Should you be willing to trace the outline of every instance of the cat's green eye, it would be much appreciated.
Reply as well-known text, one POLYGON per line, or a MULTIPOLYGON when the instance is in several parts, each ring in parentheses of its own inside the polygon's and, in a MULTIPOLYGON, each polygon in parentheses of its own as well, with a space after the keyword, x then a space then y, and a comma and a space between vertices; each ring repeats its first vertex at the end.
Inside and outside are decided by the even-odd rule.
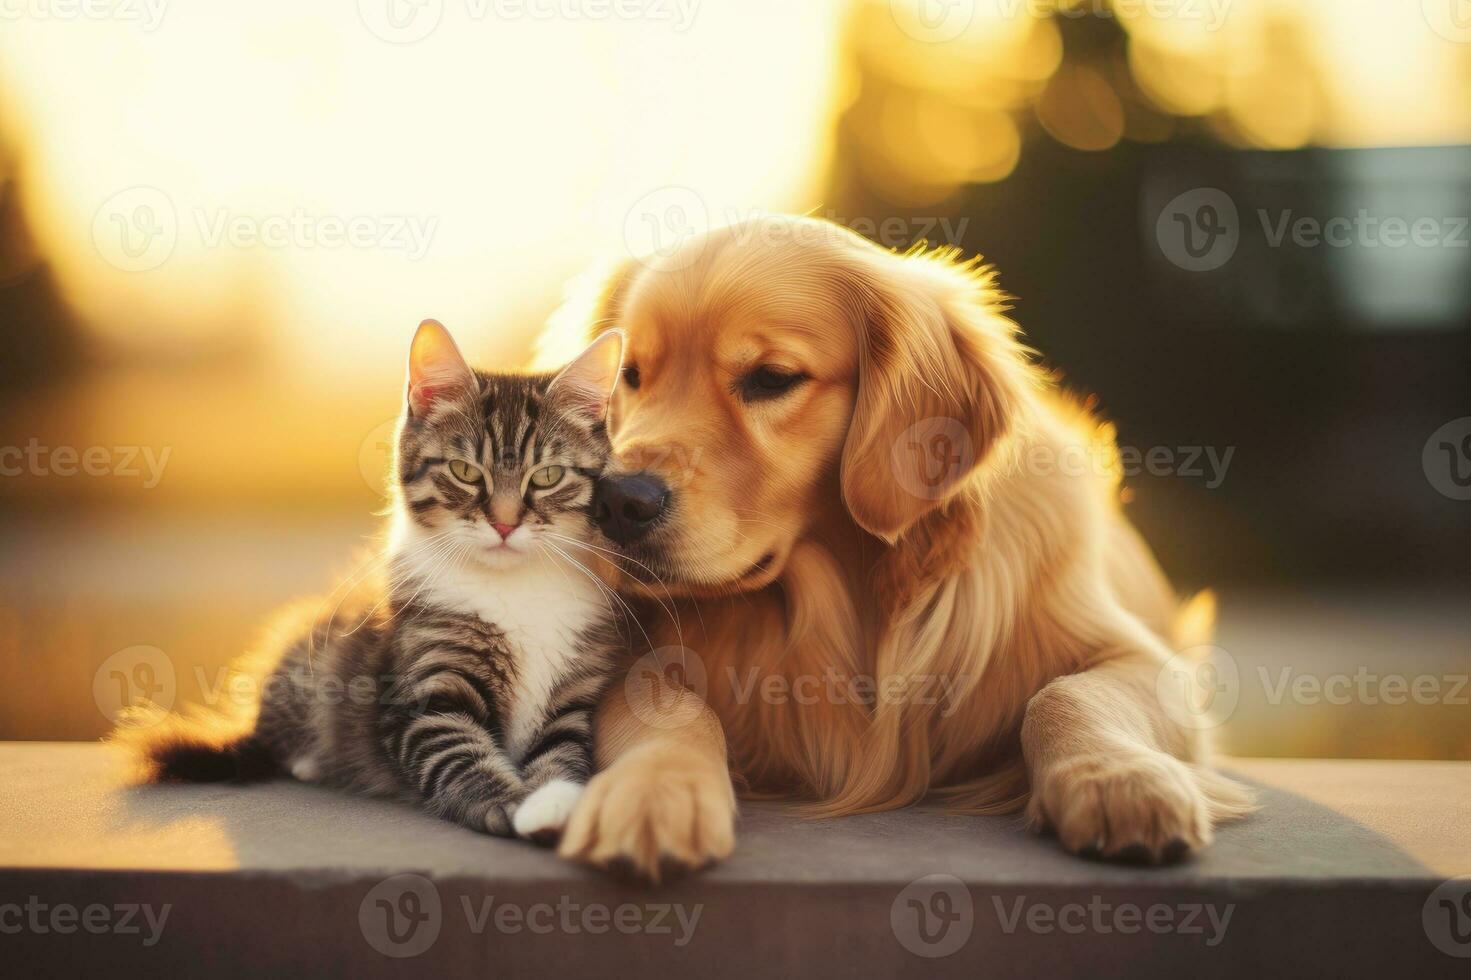
POLYGON ((448 461, 448 467, 452 475, 463 483, 478 484, 483 481, 483 474, 479 468, 465 461, 456 459, 448 461))
POLYGON ((537 470, 530 476, 530 482, 532 486, 542 489, 550 488, 561 481, 565 472, 564 467, 557 465, 548 465, 537 470))

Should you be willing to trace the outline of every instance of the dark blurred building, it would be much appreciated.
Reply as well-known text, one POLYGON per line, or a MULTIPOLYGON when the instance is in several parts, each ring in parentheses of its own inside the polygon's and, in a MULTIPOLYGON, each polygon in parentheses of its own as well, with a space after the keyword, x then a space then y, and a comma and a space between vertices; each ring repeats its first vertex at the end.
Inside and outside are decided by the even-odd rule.
MULTIPOLYGON (((1465 579, 1471 569, 1471 503, 1438 492, 1422 464, 1422 452, 1436 429, 1471 412, 1471 147, 1258 150, 1240 146, 1225 123, 1172 117, 1149 104, 1130 76, 1125 35, 1111 17, 1060 19, 1061 63, 1043 81, 1002 77, 978 68, 976 86, 1010 91, 1008 110, 1021 135, 1017 163, 1005 179, 960 186, 936 204, 915 203, 873 158, 917 149, 874 146, 869 132, 886 102, 958 101, 955 87, 936 92, 873 67, 858 21, 854 49, 860 89, 840 127, 832 206, 838 215, 925 214, 914 226, 959 230, 955 243, 995 264, 1029 340, 1075 391, 1096 397, 1099 412, 1118 423, 1120 444, 1137 451, 1169 450, 1167 473, 1140 466, 1127 480, 1132 512, 1170 572, 1185 583, 1238 581, 1408 583, 1465 579), (1205 465, 1207 450, 1230 462, 1222 474, 1205 465)), ((1321 94, 1310 79, 1281 96, 1314 102, 1321 94)), ((1290 59, 1295 36, 1285 29, 1276 42, 1290 59)))
POLYGON ((19 166, 0 142, 0 323, 3 327, 3 353, 0 357, 0 402, 12 390, 58 381, 75 367, 79 348, 79 337, 75 322, 63 303, 50 269, 38 254, 21 202, 19 166))

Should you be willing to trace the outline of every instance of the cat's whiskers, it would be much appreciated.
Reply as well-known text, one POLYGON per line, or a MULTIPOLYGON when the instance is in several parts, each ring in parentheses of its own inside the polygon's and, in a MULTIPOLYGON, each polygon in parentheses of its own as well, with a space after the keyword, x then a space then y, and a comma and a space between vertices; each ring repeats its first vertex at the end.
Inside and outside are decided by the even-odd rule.
MULTIPOLYGON (((368 622, 381 607, 399 593, 399 587, 421 575, 423 579, 419 587, 404 605, 410 605, 417 597, 450 562, 461 556, 452 555, 458 542, 454 528, 434 534, 426 539, 427 544, 421 544, 415 549, 423 552, 419 559, 429 568, 407 568, 395 573, 391 573, 381 595, 356 626, 341 635, 350 636, 368 622)), ((386 559, 391 561, 402 556, 387 554, 386 559)))
MULTIPOLYGON (((448 569, 468 555, 476 545, 473 541, 456 540, 451 541, 437 553, 437 560, 423 575, 419 587, 401 606, 406 609, 411 608, 419 595, 432 588, 448 569)), ((412 617, 405 622, 413 622, 416 617, 412 617)))
MULTIPOLYGON (((567 577, 566 569, 563 564, 549 557, 548 553, 555 553, 567 561, 567 556, 554 546, 549 543, 544 543, 544 547, 540 548, 538 552, 542 560, 558 570, 570 587, 571 579, 567 577)), ((612 600, 605 590, 600 588, 599 594, 610 617, 617 620, 623 617, 619 610, 615 607, 612 600)))
POLYGON ((546 547, 560 556, 592 581, 596 587, 617 603, 624 611, 629 621, 633 623, 643 635, 649 647, 653 647, 652 639, 639 621, 633 611, 621 597, 598 578, 598 576, 568 553, 550 542, 546 542, 546 547))
POLYGON ((664 591, 668 604, 656 596, 652 597, 669 618, 675 629, 678 642, 683 647, 682 623, 675 608, 675 601, 671 591, 661 578, 644 564, 632 559, 627 559, 616 552, 571 537, 550 532, 542 532, 547 536, 566 544, 590 549, 595 557, 599 558, 617 569, 621 569, 617 562, 604 556, 608 554, 632 562, 645 570, 664 591))
MULTIPOLYGON (((622 603, 621 599, 589 570, 565 551, 550 542, 544 542, 543 553, 550 552, 561 558, 564 563, 573 565, 585 575, 589 576, 599 591, 610 613, 616 617, 620 616, 618 608, 613 605, 613 600, 618 600, 623 609, 623 614, 632 619, 632 612, 626 604, 622 603)), ((566 573, 565 567, 560 563, 553 561, 552 563, 565 577, 566 573)))
MULTIPOLYGON (((393 560, 394 556, 386 551, 381 551, 370 559, 360 562, 357 569, 349 575, 347 579, 324 598, 322 606, 341 593, 326 621, 329 626, 334 622, 343 603, 351 596, 352 592, 370 576, 379 572, 393 560)), ((445 530, 436 533, 425 539, 427 545, 448 537, 453 530, 445 530)), ((314 624, 321 624, 324 618, 319 615, 313 619, 314 624)), ((374 610, 370 608, 368 616, 374 610)))
MULTIPOLYGON (((549 558, 548 554, 553 548, 548 545, 537 549, 538 558, 546 565, 555 568, 568 584, 570 590, 572 580, 567 576, 565 568, 559 563, 549 558)), ((602 598, 610 616, 618 618, 619 613, 605 594, 602 598)))
POLYGON ((542 532, 561 541, 574 543, 617 558, 621 561, 634 565, 645 571, 657 582, 663 587, 664 583, 651 567, 645 564, 611 549, 605 548, 583 541, 553 532, 542 532))
MULTIPOLYGON (((340 584, 325 596, 322 603, 313 619, 306 645, 307 665, 310 676, 315 676, 315 656, 318 650, 319 632, 324 643, 330 640, 342 606, 364 582, 374 575, 381 573, 395 557, 383 549, 370 558, 359 562, 357 568, 340 584), (321 610, 337 596, 330 613, 325 618, 321 614, 321 610), (325 630, 321 629, 325 622, 325 630)), ((341 635, 351 635, 372 619, 381 605, 391 583, 391 574, 385 583, 383 594, 366 609, 358 623, 341 635)), ((427 539, 431 542, 448 537, 450 531, 441 531, 427 539)))
POLYGON ((398 565, 390 574, 383 599, 390 599, 400 592, 400 587, 412 581, 427 578, 443 557, 448 555, 459 542, 457 534, 451 530, 425 540, 412 549, 412 559, 407 553, 393 556, 398 565))

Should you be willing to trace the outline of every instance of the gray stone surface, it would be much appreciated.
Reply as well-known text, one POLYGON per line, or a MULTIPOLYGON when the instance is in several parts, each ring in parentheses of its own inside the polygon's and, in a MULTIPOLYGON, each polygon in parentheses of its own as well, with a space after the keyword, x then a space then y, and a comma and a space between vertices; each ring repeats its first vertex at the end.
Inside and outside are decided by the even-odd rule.
POLYGON ((289 975, 366 976, 425 972, 488 976, 668 973, 725 976, 759 974, 832 976, 1233 975, 1244 972, 1367 975, 1387 972, 1471 976, 1471 949, 1471 901, 1451 878, 1471 872, 1471 764, 1235 760, 1231 768, 1262 787, 1264 810, 1245 822, 1223 828, 1217 844, 1191 863, 1160 869, 1113 867, 1069 857, 1010 818, 963 817, 928 808, 814 823, 778 805, 745 805, 737 855, 704 874, 656 888, 612 880, 530 846, 476 835, 404 807, 291 784, 129 788, 112 751, 96 745, 0 743, 0 962, 23 966, 22 975, 245 975, 270 970, 289 975), (138 931, 87 929, 84 919, 119 921, 130 904, 138 931), (79 909, 68 933, 67 906, 79 909))

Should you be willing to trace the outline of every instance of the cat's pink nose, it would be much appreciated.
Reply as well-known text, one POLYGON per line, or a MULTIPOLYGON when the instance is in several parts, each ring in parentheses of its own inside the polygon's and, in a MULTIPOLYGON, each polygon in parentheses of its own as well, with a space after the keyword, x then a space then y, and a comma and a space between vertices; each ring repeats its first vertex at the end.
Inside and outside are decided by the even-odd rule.
POLYGON ((519 525, 515 524, 492 522, 492 526, 498 533, 503 540, 508 539, 510 535, 514 532, 519 525))

